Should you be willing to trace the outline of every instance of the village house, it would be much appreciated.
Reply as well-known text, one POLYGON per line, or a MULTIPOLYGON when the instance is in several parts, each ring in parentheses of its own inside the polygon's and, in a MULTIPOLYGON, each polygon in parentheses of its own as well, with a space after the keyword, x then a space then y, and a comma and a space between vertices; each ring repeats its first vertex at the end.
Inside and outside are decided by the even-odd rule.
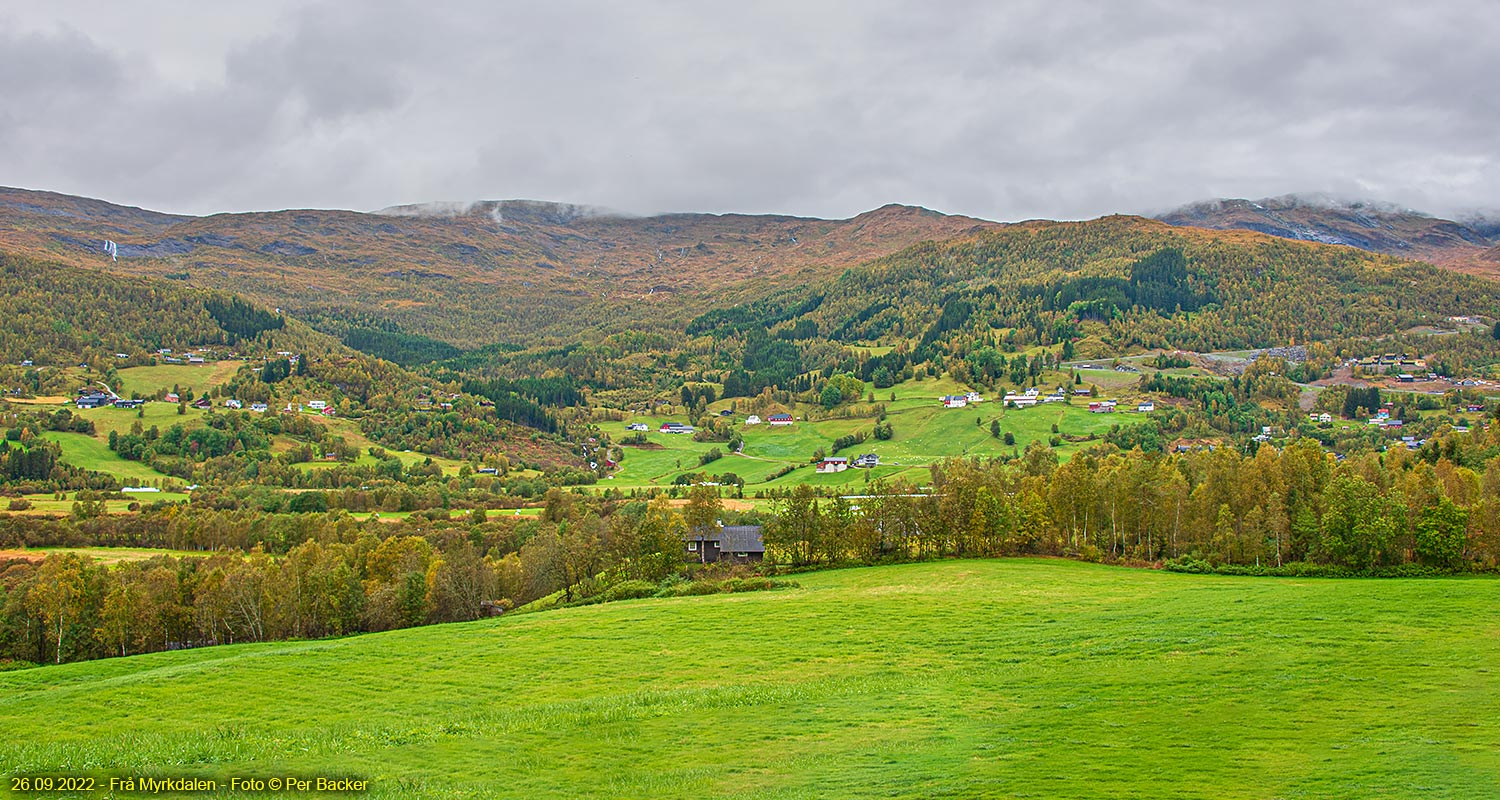
POLYGON ((816 467, 817 473, 835 473, 845 471, 849 466, 849 459, 846 457, 825 457, 816 467))
POLYGON ((102 392, 94 391, 85 394, 77 398, 75 402, 76 406, 81 409, 89 409, 98 408, 110 404, 112 399, 109 395, 102 392))
POLYGON ((645 423, 636 422, 638 423, 631 423, 626 426, 626 430, 633 431, 644 432, 649 431, 649 425, 645 423))
POLYGON ((684 423, 672 422, 665 422, 659 427, 659 432, 670 434, 690 434, 694 432, 694 428, 684 423))
POLYGON ((320 411, 327 408, 327 402, 322 400, 312 400, 307 403, 307 407, 312 410, 320 411))
POLYGON ((967 397, 959 395, 945 395, 939 399, 945 408, 962 408, 966 406, 968 401, 967 397))
POLYGON ((173 403, 180 402, 180 398, 178 394, 173 392, 169 392, 164 395, 164 401, 169 403, 173 403))
POLYGON ((1089 405, 1089 411, 1092 413, 1114 413, 1116 409, 1116 402, 1112 400, 1092 402, 1089 405))
POLYGON ((1039 398, 1034 395, 1021 395, 1009 394, 1004 396, 1003 400, 1003 404, 1019 408, 1035 406, 1039 402, 1039 398))
POLYGON ((113 406, 124 409, 134 409, 139 408, 143 405, 145 401, 137 399, 117 399, 113 402, 113 406))
POLYGON ((1147 400, 1138 403, 1136 410, 1139 413, 1147 413, 1154 412, 1155 408, 1154 401, 1147 400))
POLYGON ((762 424, 761 418, 757 415, 749 415, 746 419, 744 424, 748 426, 751 425, 757 425, 762 424))
POLYGON ((768 423, 772 426, 787 426, 793 424, 794 420, 792 415, 784 413, 770 415, 767 419, 768 423))
POLYGON ((877 454, 871 453, 859 455, 851 464, 856 468, 873 468, 879 465, 879 458, 877 454))
POLYGON ((250 408, 251 412, 264 413, 268 412, 268 404, 259 402, 251 404, 250 408))
POLYGON ((241 409, 243 406, 242 401, 232 398, 224 400, 224 407, 232 409, 241 409))
POLYGON ((725 526, 712 533, 690 534, 686 546, 686 560, 702 563, 715 563, 721 561, 740 563, 761 562, 764 558, 765 550, 762 538, 762 526, 725 526))

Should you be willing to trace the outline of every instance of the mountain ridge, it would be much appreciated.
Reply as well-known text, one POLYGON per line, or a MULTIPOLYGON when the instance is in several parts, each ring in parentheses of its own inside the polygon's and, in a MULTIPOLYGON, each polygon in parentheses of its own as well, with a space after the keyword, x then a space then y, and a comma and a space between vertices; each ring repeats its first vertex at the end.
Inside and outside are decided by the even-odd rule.
POLYGON ((1486 251, 1500 245, 1500 217, 1483 212, 1465 212, 1460 222, 1391 203, 1341 199, 1328 195, 1293 194, 1255 200, 1228 198, 1197 201, 1153 216, 1171 225, 1217 230, 1244 229, 1293 240, 1335 244, 1429 262, 1453 270, 1493 278, 1500 276, 1494 260, 1485 256, 1486 251))
POLYGON ((192 216, 158 214, 100 201, 18 189, 0 189, 0 248, 40 258, 138 276, 174 278, 201 288, 239 292, 275 308, 346 318, 371 318, 467 348, 503 342, 541 329, 563 339, 569 330, 595 321, 572 318, 585 303, 600 299, 657 304, 668 316, 680 310, 663 298, 693 293, 696 304, 736 302, 763 292, 767 284, 820 278, 924 240, 940 240, 1001 224, 909 206, 887 205, 844 220, 767 215, 672 214, 643 217, 601 213, 592 207, 534 201, 491 201, 481 204, 441 204, 424 212, 414 205, 392 214, 336 210, 283 210, 192 216), (113 262, 101 251, 104 238, 118 242, 120 259, 113 262))
MULTIPOLYGON (((1479 232, 1456 223, 1385 204, 1317 202, 1295 197, 1267 201, 1208 201, 1159 218, 1112 214, 1087 224, 1039 220, 999 223, 893 203, 841 220, 771 215, 686 213, 633 217, 590 206, 521 200, 394 207, 398 213, 303 209, 190 216, 171 215, 54 193, 0 188, 0 250, 126 275, 179 281, 197 289, 236 293, 340 335, 409 334, 421 352, 471 351, 492 346, 555 347, 639 331, 678 332, 701 313, 814 290, 848 271, 879 269, 879 261, 923 243, 976 243, 974 252, 1031 247, 1084 229, 1088 236, 1134 236, 1158 227, 1248 248, 1290 238, 1316 247, 1351 246, 1386 257, 1428 260, 1459 272, 1500 276, 1500 250, 1479 232), (120 259, 112 261, 100 248, 105 238, 118 242, 120 259), (995 238, 1003 230, 1027 235, 995 238)), ((1079 255, 1045 246, 1035 256, 1059 267, 1076 261, 1079 255)), ((963 247, 948 252, 969 258, 963 247)))

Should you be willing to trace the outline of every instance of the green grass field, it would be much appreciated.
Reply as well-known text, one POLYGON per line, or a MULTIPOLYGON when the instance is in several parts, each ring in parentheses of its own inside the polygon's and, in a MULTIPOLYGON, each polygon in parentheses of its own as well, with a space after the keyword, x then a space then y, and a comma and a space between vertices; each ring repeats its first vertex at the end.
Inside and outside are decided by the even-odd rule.
POLYGON ((154 425, 162 429, 178 424, 188 428, 201 425, 205 412, 189 406, 182 415, 177 413, 178 405, 164 402, 149 402, 137 410, 122 409, 109 406, 96 409, 74 410, 79 414, 94 422, 97 433, 102 439, 112 430, 124 433, 129 431, 137 421, 146 429, 154 425))
POLYGON ((124 459, 108 448, 108 439, 79 433, 47 431, 42 436, 63 446, 63 461, 86 470, 112 474, 127 485, 147 485, 162 480, 181 482, 177 479, 159 472, 140 462, 124 459))
POLYGON ((10 549, 0 549, 0 559, 16 558, 40 559, 52 553, 73 553, 108 564, 149 560, 160 556, 191 557, 201 558, 210 554, 202 551, 190 551, 154 548, 110 547, 48 547, 44 548, 10 549))
POLYGON ((10 772, 182 775, 356 774, 373 780, 370 797, 580 798, 933 798, 1493 798, 1500 783, 1500 580, 1282 580, 1180 575, 1053 561, 938 562, 800 575, 801 588, 750 594, 635 601, 326 641, 222 647, 0 673, 0 765, 10 772))
MULTIPOLYGON (((134 411, 110 406, 94 409, 75 410, 79 415, 93 421, 96 431, 95 437, 80 433, 46 432, 45 437, 62 445, 64 461, 84 469, 113 475, 127 485, 139 485, 164 479, 176 480, 141 463, 122 458, 108 448, 108 436, 111 431, 128 433, 137 421, 145 428, 155 426, 163 430, 179 424, 189 429, 202 426, 205 412, 189 407, 184 414, 177 414, 177 404, 154 402, 134 411)), ((171 369, 189 369, 184 366, 171 369)))
MULTIPOLYGON (((189 493, 164 491, 148 493, 126 493, 123 499, 105 500, 106 511, 111 514, 130 513, 129 507, 133 502, 145 507, 158 502, 187 502, 190 498, 189 493)), ((77 492, 67 492, 60 501, 51 494, 37 494, 25 495, 25 499, 32 505, 28 510, 20 512, 8 512, 39 515, 67 515, 71 513, 73 504, 77 499, 77 492)))
POLYGON ((200 394, 216 386, 226 383, 244 363, 243 361, 218 361, 208 364, 195 366, 167 364, 127 368, 118 371, 121 385, 113 387, 118 394, 129 397, 131 393, 152 394, 160 390, 169 390, 174 386, 200 394))

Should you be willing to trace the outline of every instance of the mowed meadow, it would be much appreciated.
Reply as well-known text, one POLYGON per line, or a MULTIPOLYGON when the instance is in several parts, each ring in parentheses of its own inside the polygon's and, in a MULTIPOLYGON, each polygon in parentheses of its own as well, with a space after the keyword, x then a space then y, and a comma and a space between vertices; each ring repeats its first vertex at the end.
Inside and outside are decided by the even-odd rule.
POLYGON ((1377 580, 1267 579, 1187 575, 1045 560, 944 561, 802 574, 797 588, 747 594, 632 601, 323 641, 216 647, 0 673, 0 767, 9 772, 199 775, 340 774, 371 778, 371 797, 665 798, 998 797, 1077 798, 1494 798, 1500 779, 1500 581, 1490 579, 1377 580))

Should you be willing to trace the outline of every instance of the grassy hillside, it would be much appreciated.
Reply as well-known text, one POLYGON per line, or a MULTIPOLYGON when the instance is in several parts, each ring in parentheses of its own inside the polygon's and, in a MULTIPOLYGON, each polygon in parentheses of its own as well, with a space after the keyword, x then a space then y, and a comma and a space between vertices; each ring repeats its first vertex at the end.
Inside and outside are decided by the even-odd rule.
MULTIPOLYGON (((929 479, 928 466, 944 459, 968 456, 991 457, 1022 452, 1031 441, 1049 442, 1054 436, 1076 436, 1078 441, 1060 440, 1056 449, 1062 459, 1095 442, 1114 425, 1127 425, 1144 419, 1128 413, 1105 415, 1089 413, 1085 397, 1068 404, 1049 404, 1026 408, 1006 408, 992 396, 985 402, 954 409, 944 408, 939 397, 969 390, 947 378, 905 382, 875 393, 895 434, 887 441, 870 436, 877 421, 873 416, 806 420, 821 409, 813 404, 797 404, 798 421, 790 426, 744 425, 747 413, 742 410, 731 418, 744 443, 743 451, 700 466, 699 457, 714 447, 728 454, 726 443, 694 442, 690 436, 658 432, 662 421, 683 421, 682 416, 636 416, 623 423, 648 423, 647 446, 625 446, 618 474, 604 485, 619 489, 669 485, 681 473, 735 474, 746 481, 745 492, 805 483, 858 490, 869 479, 906 479, 920 485, 929 479), (835 439, 859 432, 869 438, 835 453, 851 458, 863 453, 878 454, 882 467, 819 475, 806 465, 819 449, 832 456, 835 439), (1014 445, 992 435, 991 421, 998 421, 1001 432, 1013 435, 1014 445), (802 468, 773 480, 773 475, 794 464, 802 468)), ((1136 393, 1127 384, 1108 397, 1123 399, 1136 393)), ((614 423, 603 424, 617 442, 625 432, 614 423)), ((1066 380, 1066 373, 1049 373, 1052 387, 1066 380)), ((1100 382, 1121 375, 1112 371, 1099 371, 1100 382)), ((732 401, 719 401, 713 409, 729 409, 732 401)))
POLYGON ((372 797, 823 797, 1484 798, 1500 783, 1500 636, 1486 614, 1500 598, 1500 582, 1489 580, 1356 581, 1240 579, 1143 572, 1047 560, 938 563, 802 575, 802 588, 757 594, 638 601, 337 640, 185 651, 0 674, 0 762, 12 770, 202 774, 355 774, 373 779, 372 797))

